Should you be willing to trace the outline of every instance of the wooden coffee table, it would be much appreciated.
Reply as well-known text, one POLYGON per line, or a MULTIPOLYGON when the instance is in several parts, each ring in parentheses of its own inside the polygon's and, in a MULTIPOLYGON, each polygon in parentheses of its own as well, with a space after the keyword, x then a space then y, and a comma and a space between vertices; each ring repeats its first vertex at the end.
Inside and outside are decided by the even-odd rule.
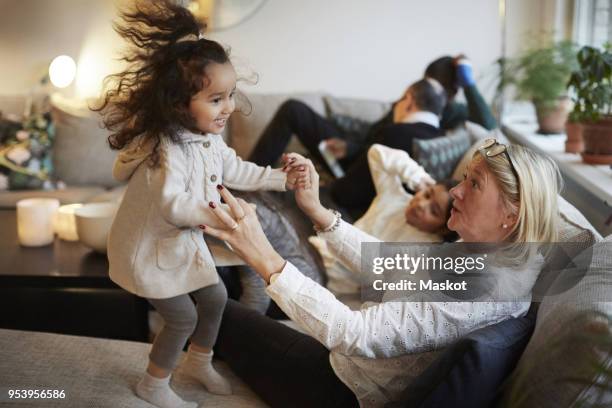
POLYGON ((105 255, 97 254, 80 243, 63 241, 56 238, 53 244, 45 247, 29 248, 20 246, 17 239, 16 210, 0 210, 0 328, 30 330, 140 341, 148 341, 148 303, 143 299, 135 296, 119 288, 108 278, 108 262, 105 255))

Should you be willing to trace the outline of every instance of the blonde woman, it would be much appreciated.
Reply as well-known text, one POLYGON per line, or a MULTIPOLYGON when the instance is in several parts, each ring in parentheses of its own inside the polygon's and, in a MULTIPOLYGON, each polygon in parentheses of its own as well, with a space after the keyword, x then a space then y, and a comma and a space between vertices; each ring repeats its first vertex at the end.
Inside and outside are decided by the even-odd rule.
MULTIPOLYGON (((233 301, 226 307, 217 348, 236 373, 272 406, 345 406, 380 407, 399 398, 401 391, 429 365, 440 349, 476 329, 525 314, 529 308, 532 287, 542 267, 541 256, 529 260, 519 267, 497 271, 508 276, 519 276, 511 290, 520 297, 515 301, 437 303, 418 301, 388 302, 366 306, 358 311, 350 310, 323 287, 307 278, 277 254, 266 239, 252 209, 244 201, 237 201, 226 191, 223 196, 232 212, 217 209, 215 213, 227 229, 205 227, 205 232, 227 241, 244 260, 269 284, 266 292, 307 336, 263 316, 251 314, 233 301)), ((560 181, 558 169, 552 160, 521 146, 504 146, 493 139, 487 141, 476 153, 468 167, 463 182, 451 190, 454 202, 448 226, 466 242, 508 243, 554 242, 556 237, 557 197, 560 181)), ((318 200, 318 176, 307 160, 296 164, 310 168, 312 186, 295 194, 298 204, 319 230, 319 234, 346 264, 355 269, 361 268, 361 243, 378 240, 343 221, 333 212, 323 207, 318 200)))

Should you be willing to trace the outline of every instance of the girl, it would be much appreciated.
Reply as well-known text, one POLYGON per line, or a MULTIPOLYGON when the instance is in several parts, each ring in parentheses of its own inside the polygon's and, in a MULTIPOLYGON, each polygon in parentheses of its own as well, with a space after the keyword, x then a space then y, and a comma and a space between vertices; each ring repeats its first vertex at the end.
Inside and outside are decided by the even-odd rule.
MULTIPOLYGON (((447 228, 446 223, 450 216, 451 202, 449 191, 456 183, 448 182, 437 184, 405 151, 392 148, 375 143, 368 151, 368 161, 376 191, 376 196, 366 213, 353 225, 381 240, 389 242, 431 242, 454 241, 457 236, 447 228), (413 195, 407 192, 403 186, 404 182, 417 193, 413 195)), ((320 252, 329 278, 327 287, 337 295, 359 293, 360 288, 359 276, 340 263, 335 255, 328 250, 325 241, 316 235, 308 239, 320 252)))
MULTIPOLYGON (((126 70, 113 76, 117 81, 97 110, 103 112, 105 126, 112 132, 108 139, 112 148, 120 150, 113 171, 115 178, 128 182, 128 187, 109 234, 108 253, 111 279, 121 287, 148 300, 163 317, 166 324, 154 341, 146 373, 136 388, 137 396, 159 407, 197 406, 181 399, 169 386, 169 379, 188 337, 191 341, 184 367, 186 373, 198 380, 213 394, 231 394, 230 384, 212 366, 212 352, 227 296, 225 288, 219 281, 212 257, 198 225, 219 225, 211 210, 221 205, 219 193, 224 185, 240 190, 293 188, 299 182, 300 170, 289 165, 285 171, 243 162, 224 142, 220 135, 235 107, 236 75, 225 48, 199 34, 204 27, 187 10, 168 1, 137 4, 135 10, 122 13, 123 24, 116 26, 117 32, 135 47, 123 59, 131 64, 126 70)), ((237 219, 236 228, 243 220, 237 219)))

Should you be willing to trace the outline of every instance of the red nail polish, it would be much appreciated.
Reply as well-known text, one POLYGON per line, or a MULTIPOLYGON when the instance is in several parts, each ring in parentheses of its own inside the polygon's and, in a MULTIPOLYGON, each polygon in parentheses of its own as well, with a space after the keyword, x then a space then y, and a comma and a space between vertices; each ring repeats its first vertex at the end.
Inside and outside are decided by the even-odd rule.
POLYGON ((221 185, 219 184, 215 187, 219 190, 223 190, 224 187, 221 185))
POLYGON ((203 230, 206 228, 205 225, 199 225, 198 227, 203 230))
POLYGON ((210 203, 209 201, 209 207, 213 209, 217 208, 216 207, 215 203, 211 201, 210 203))

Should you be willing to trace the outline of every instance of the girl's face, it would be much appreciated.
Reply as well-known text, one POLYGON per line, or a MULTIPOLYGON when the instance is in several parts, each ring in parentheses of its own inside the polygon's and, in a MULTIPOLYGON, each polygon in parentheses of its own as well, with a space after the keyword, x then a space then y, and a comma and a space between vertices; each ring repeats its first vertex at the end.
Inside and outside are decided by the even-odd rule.
POLYGON ((196 123, 197 128, 204 133, 220 134, 223 130, 230 115, 235 109, 235 105, 234 96, 236 88, 236 74, 232 64, 228 62, 223 64, 215 63, 211 63, 207 65, 206 70, 207 85, 199 92, 192 97, 189 106, 189 110, 196 123))
POLYGON ((454 200, 448 224, 449 229, 457 232, 466 242, 502 242, 516 221, 516 217, 511 214, 504 204, 500 187, 481 157, 476 157, 468 166, 464 179, 459 185, 451 189, 450 193, 454 200), (508 228, 502 228, 505 223, 508 228))
POLYGON ((444 227, 446 223, 446 216, 448 212, 450 196, 448 191, 444 185, 436 184, 416 193, 408 205, 405 211, 405 221, 423 231, 434 233, 440 232, 444 227))

